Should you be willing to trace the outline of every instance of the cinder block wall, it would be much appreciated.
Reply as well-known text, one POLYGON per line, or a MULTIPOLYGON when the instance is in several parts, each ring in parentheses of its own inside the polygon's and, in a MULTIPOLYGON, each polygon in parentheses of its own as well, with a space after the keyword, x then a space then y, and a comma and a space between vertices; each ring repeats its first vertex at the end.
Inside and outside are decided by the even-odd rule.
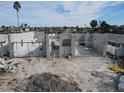
POLYGON ((108 34, 108 39, 111 40, 122 43, 124 44, 124 34, 108 34))
POLYGON ((46 44, 45 42, 46 46, 46 57, 49 58, 50 58, 50 50, 49 37, 47 33, 45 36, 45 40, 46 44))
POLYGON ((59 51, 60 53, 60 48, 56 49, 52 49, 51 43, 54 42, 58 42, 58 41, 60 38, 58 34, 53 34, 55 35, 50 34, 46 34, 46 42, 45 40, 46 44, 46 54, 47 58, 51 58, 58 57, 60 56, 59 51), (55 55, 54 56, 54 54, 55 54, 55 55))
MULTIPOLYGON (((60 45, 61 43, 59 53, 60 53, 60 57, 63 57, 68 55, 71 54, 71 50, 72 46, 62 46, 62 43, 64 39, 70 39, 71 40, 72 39, 71 34, 72 33, 64 33, 60 34, 60 43, 61 41, 60 45)), ((71 43, 71 42, 70 41, 70 43, 71 43)))
POLYGON ((93 47, 93 34, 85 34, 85 38, 84 39, 86 40, 84 40, 86 44, 85 45, 89 47, 93 47))
POLYGON ((0 34, 0 56, 7 55, 8 55, 9 51, 8 40, 8 34, 0 34), (1 43, 4 42, 6 43, 1 43))
POLYGON ((63 48, 62 43, 63 39, 62 41, 62 35, 59 35, 59 56, 60 58, 63 57, 63 48))
POLYGON ((34 56, 39 56, 46 55, 45 52, 46 54, 45 45, 45 34, 42 32, 32 32, 34 31, 30 32, 20 33, 9 34, 10 38, 9 43, 10 41, 9 45, 10 55, 12 57, 19 57, 34 56), (43 50, 40 50, 40 45, 41 47, 43 42, 43 50), (24 42, 22 46, 21 43, 18 43, 19 42, 22 42, 20 41, 24 42), (18 42, 13 44, 14 45, 10 42, 18 42), (36 43, 31 43, 31 42, 35 42, 36 43), (27 43, 28 42, 30 43, 27 43))
POLYGON ((106 51, 107 45, 108 40, 110 40, 122 43, 123 45, 124 43, 124 34, 114 34, 108 33, 104 34, 94 33, 93 36, 93 47, 96 51, 97 52, 102 55, 105 56, 106 55, 106 51))
MULTIPOLYGON (((74 46, 75 41, 78 42, 81 40, 83 42, 93 42, 90 44, 85 44, 88 46, 93 47, 96 51, 97 52, 102 55, 106 55, 106 48, 108 40, 111 40, 119 42, 124 44, 124 34, 109 34, 111 33, 105 34, 96 33, 92 34, 87 34, 71 33, 62 33, 64 34, 60 34, 59 39, 60 43, 59 52, 59 57, 61 57, 65 56, 69 54, 72 54, 73 57, 75 55, 74 50, 74 48, 75 44, 74 46), (69 46, 63 47, 62 45, 62 41, 65 39, 71 39, 71 46, 69 46)), ((41 32, 28 32, 24 33, 8 34, 0 34, 0 42, 2 42, 7 41, 4 44, 0 45, 0 54, 3 55, 7 54, 9 52, 13 54, 12 51, 12 46, 9 46, 9 42, 20 42, 22 38, 24 40, 22 41, 28 42, 32 41, 39 42, 44 42, 44 51, 46 56, 49 57, 49 51, 50 53, 49 49, 50 45, 49 47, 49 40, 48 36, 41 32)))
POLYGON ((94 33, 93 36, 93 47, 97 53, 98 53, 104 56, 106 55, 106 49, 108 38, 108 34, 104 34, 94 33))
POLYGON ((75 52, 76 44, 78 44, 80 42, 85 42, 85 34, 73 33, 75 34, 71 34, 71 38, 72 36, 71 41, 71 53, 74 58, 76 56, 75 52))

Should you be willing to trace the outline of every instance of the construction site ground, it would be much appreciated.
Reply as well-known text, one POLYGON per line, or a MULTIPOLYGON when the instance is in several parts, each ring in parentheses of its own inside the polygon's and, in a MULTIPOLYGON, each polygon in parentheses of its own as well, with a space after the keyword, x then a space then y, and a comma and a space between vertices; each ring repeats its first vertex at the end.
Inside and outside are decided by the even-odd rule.
POLYGON ((107 68, 109 64, 112 64, 110 59, 108 58, 103 57, 99 56, 94 57, 90 56, 91 57, 80 57, 65 59, 67 58, 60 58, 53 60, 54 59, 40 58, 16 58, 10 59, 14 62, 17 62, 24 66, 23 70, 13 73, 4 73, 0 75, 0 91, 16 91, 15 88, 18 88, 18 83, 25 78, 27 78, 34 74, 39 73, 39 74, 47 72, 60 76, 61 79, 69 82, 73 82, 73 81, 77 82, 77 83, 79 87, 82 91, 106 91, 104 92, 111 91, 116 91, 114 87, 114 83, 112 77, 110 77, 114 75, 114 73, 109 70, 107 68), (97 76, 93 75, 92 73, 96 71, 103 74, 97 76))

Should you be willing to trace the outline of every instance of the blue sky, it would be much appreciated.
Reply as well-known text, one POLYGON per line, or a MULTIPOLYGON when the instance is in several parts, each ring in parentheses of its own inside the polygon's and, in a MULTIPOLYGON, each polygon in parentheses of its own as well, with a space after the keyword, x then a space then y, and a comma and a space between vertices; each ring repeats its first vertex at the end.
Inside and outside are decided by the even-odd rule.
MULTIPOLYGON (((88 27, 90 21, 93 19, 100 20, 105 20, 107 23, 112 24, 117 24, 119 25, 124 24, 124 1, 113 1, 115 2, 109 1, 71 1, 57 1, 59 2, 51 1, 22 1, 20 2, 22 7, 19 13, 20 20, 20 24, 22 23, 26 23, 32 26, 72 26, 84 26, 85 23, 88 27)), ((16 11, 13 8, 13 2, 15 1, 0 1, 0 25, 17 25, 16 11)))

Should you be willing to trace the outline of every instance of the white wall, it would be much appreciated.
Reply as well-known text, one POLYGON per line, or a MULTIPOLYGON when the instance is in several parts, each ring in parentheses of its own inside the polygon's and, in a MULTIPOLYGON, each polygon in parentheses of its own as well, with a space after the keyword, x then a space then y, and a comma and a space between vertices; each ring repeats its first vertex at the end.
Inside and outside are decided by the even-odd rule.
POLYGON ((94 33, 93 36, 93 47, 96 51, 98 53, 104 56, 105 54, 106 56, 106 51, 108 38, 108 34, 104 34, 94 33))
POLYGON ((104 56, 105 55, 106 55, 107 44, 108 40, 110 40, 122 43, 123 45, 124 43, 124 34, 113 34, 109 33, 108 35, 108 33, 104 34, 94 33, 93 36, 93 47, 96 51, 97 52, 100 54, 104 56))
MULTIPOLYGON (((0 44, 0 54, 3 55, 7 54, 9 50, 10 51, 11 49, 11 54, 13 50, 15 52, 13 54, 16 56, 20 56, 20 57, 24 56, 28 54, 33 56, 37 56, 38 55, 42 56, 43 54, 46 55, 45 52, 46 54, 46 49, 44 48, 50 47, 46 45, 49 45, 46 41, 45 38, 45 34, 42 32, 24 32, 26 33, 21 33, 11 34, 7 35, 9 34, 0 34, 0 42, 6 41, 6 43, 1 46, 0 44), (9 48, 8 45, 8 36, 10 36, 10 41, 13 42, 21 42, 22 39, 23 41, 24 42, 44 42, 44 45, 43 44, 44 50, 40 50, 39 48, 39 44, 38 43, 34 44, 32 44, 30 43, 29 45, 25 43, 23 43, 23 46, 21 46, 21 44, 17 43, 19 44, 14 43, 14 46, 12 50, 12 47, 9 48), (29 48, 26 46, 29 46, 30 49, 26 49, 29 48), (18 52, 17 50, 16 48, 18 48, 18 52), (46 43, 48 44, 45 45, 45 43, 46 43)), ((82 41, 84 40, 86 42, 91 42, 89 41, 93 42, 93 47, 96 51, 97 52, 103 55, 105 55, 106 49, 106 45, 108 40, 111 40, 123 43, 124 45, 124 35, 116 34, 101 34, 97 33, 91 34, 85 34, 69 33, 62 33, 64 34, 60 34, 60 39, 59 37, 60 43, 60 47, 59 52, 61 57, 65 55, 67 55, 71 53, 72 54, 74 54, 74 47, 73 42, 76 41, 74 40, 79 41, 79 38, 82 37, 82 41), (63 47, 62 44, 62 40, 64 39, 71 39, 71 46, 63 47)), ((42 45, 41 43, 40 46, 42 45)))
POLYGON ((93 34, 85 34, 85 45, 91 47, 93 46, 93 34))
POLYGON ((56 34, 48 34, 47 37, 47 41, 46 39, 47 45, 47 51, 46 49, 47 53, 47 56, 48 58, 59 57, 59 49, 52 49, 51 43, 54 42, 56 46, 59 46, 59 35, 58 34, 54 35, 56 34))
POLYGON ((84 34, 74 33, 73 35, 72 33, 71 43, 72 47, 71 45, 71 53, 73 57, 78 55, 78 51, 79 52, 77 48, 78 44, 79 46, 79 41, 82 42, 86 41, 85 40, 84 34))
POLYGON ((44 39, 44 33, 40 32, 27 32, 25 33, 21 33, 11 34, 10 37, 10 41, 12 42, 16 42, 18 43, 14 43, 13 48, 14 54, 13 52, 14 56, 14 57, 18 57, 33 56, 45 56, 45 50, 40 50, 40 48, 45 46, 45 44, 40 42, 45 42, 44 39), (18 42, 21 42, 21 40, 25 43, 21 43, 24 45, 20 45, 22 44, 18 42), (31 43, 31 42, 35 42, 36 43, 31 43))
POLYGON ((6 34, 0 34, 0 42, 4 42, 6 43, 1 43, 0 46, 0 55, 7 55, 9 51, 8 46, 8 35, 6 34))
MULTIPOLYGON (((71 55, 71 46, 62 46, 61 44, 61 50, 60 48, 61 51, 60 52, 63 57, 68 56, 70 53, 71 55)), ((62 33, 61 35, 61 39, 62 39, 61 41, 62 43, 64 39, 70 39, 71 41, 71 33, 62 33)), ((70 41, 70 43, 71 43, 71 42, 70 41)))
POLYGON ((21 33, 11 34, 10 37, 11 42, 21 42, 22 39, 23 41, 24 42, 31 42, 36 41, 34 37, 35 37, 34 34, 34 32, 27 32, 25 33, 21 33))

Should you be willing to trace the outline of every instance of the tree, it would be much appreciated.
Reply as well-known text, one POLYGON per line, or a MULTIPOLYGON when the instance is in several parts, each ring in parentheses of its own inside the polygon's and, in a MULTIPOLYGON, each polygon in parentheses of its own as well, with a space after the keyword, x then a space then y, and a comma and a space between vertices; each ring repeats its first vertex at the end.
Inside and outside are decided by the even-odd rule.
POLYGON ((21 7, 21 4, 17 1, 15 1, 13 6, 14 10, 15 8, 17 12, 17 24, 19 28, 19 18, 18 13, 21 7))
POLYGON ((5 26, 3 25, 0 27, 3 29, 5 29, 5 26))
POLYGON ((90 23, 90 25, 92 29, 91 31, 96 32, 98 31, 98 27, 97 29, 98 24, 96 20, 92 20, 90 23))
POLYGON ((92 20, 90 23, 90 26, 93 28, 97 27, 97 25, 98 25, 96 20, 92 20))
POLYGON ((6 28, 3 24, 0 29, 0 31, 5 31, 6 28))
POLYGON ((106 21, 102 21, 99 25, 100 25, 100 31, 104 33, 109 32, 111 27, 106 21))
POLYGON ((65 31, 67 28, 67 26, 64 26, 65 31))
POLYGON ((29 25, 25 24, 23 25, 26 27, 29 25))

